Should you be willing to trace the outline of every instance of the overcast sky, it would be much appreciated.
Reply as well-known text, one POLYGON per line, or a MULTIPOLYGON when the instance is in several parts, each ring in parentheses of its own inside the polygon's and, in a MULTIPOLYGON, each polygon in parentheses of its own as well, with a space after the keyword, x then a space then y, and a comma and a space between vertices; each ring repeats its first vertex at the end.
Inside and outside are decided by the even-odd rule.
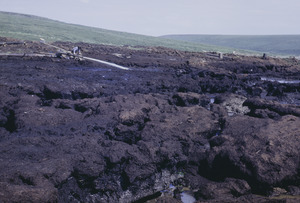
POLYGON ((170 34, 246 34, 251 35, 260 34, 300 34, 300 28, 299 24, 300 16, 300 0, 0 0, 0 11, 8 11, 36 15, 65 22, 85 25, 113 30, 155 36, 170 34))

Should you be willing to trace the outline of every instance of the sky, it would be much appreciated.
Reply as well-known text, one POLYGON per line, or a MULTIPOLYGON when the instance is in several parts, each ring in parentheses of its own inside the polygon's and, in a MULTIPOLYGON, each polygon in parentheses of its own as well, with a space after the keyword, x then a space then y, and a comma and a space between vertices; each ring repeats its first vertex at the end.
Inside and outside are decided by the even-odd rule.
POLYGON ((253 35, 300 34, 300 28, 299 24, 300 16, 300 0, 0 0, 0 11, 4 11, 30 14, 70 23, 84 25, 118 31, 154 36, 158 36, 172 34, 216 34, 253 35))

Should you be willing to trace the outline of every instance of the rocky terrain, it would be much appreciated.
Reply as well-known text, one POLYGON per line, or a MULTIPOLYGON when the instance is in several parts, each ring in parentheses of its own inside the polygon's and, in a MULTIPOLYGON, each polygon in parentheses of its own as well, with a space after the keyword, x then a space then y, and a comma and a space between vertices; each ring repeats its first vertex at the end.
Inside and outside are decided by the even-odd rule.
MULTIPOLYGON (((130 68, 130 70, 122 70, 95 62, 73 59, 33 55, 39 53, 55 56, 56 49, 37 42, 28 42, 24 44, 0 45, 0 202, 185 202, 194 200, 200 202, 300 202, 300 62, 294 58, 284 59, 255 57, 225 54, 222 60, 217 53, 200 53, 184 52, 158 47, 119 47, 79 43, 56 42, 54 45, 70 51, 75 45, 83 48, 83 55, 115 63, 130 68), (15 53, 28 53, 20 56, 10 55, 15 53)), ((14 40, 5 38, 0 38, 2 42, 14 40)))

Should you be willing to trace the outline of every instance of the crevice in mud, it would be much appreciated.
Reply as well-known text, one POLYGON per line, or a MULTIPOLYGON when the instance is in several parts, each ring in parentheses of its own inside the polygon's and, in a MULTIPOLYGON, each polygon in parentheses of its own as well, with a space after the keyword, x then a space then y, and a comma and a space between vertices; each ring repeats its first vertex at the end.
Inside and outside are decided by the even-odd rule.
POLYGON ((106 171, 107 173, 117 165, 111 162, 109 157, 104 157, 104 158, 106 165, 106 171))
POLYGON ((297 176, 288 177, 281 182, 275 185, 275 187, 285 188, 287 191, 290 190, 290 187, 297 186, 295 187, 299 187, 299 183, 300 179, 298 178, 299 176, 299 174, 297 178, 297 176))
MULTIPOLYGON (((252 193, 262 195, 267 195, 271 190, 271 186, 266 183, 258 182, 260 181, 253 179, 252 175, 248 175, 241 171, 230 159, 227 154, 217 154, 210 165, 206 159, 200 161, 198 169, 198 174, 210 180, 218 182, 223 182, 227 178, 233 178, 237 179, 246 180, 251 188, 252 193)), ((249 169, 254 170, 255 170, 251 163, 247 163, 245 162, 249 169)), ((249 172, 255 174, 254 171, 253 172, 249 172)))
POLYGON ((224 137, 222 137, 223 132, 225 125, 226 120, 224 118, 220 118, 218 122, 218 127, 217 127, 213 130, 207 133, 206 137, 208 140, 208 142, 209 148, 216 147, 216 146, 220 146, 226 141, 224 137))
POLYGON ((298 116, 300 115, 300 111, 294 106, 286 106, 276 102, 272 102, 267 100, 251 99, 247 99, 244 103, 243 105, 248 107, 251 111, 247 114, 250 116, 257 117, 267 117, 272 119, 276 119, 280 117, 280 116, 291 115, 298 116))
POLYGON ((135 144, 139 141, 141 140, 141 133, 134 130, 126 129, 128 130, 120 130, 119 128, 115 128, 114 131, 114 136, 110 136, 110 139, 113 140, 121 141, 126 143, 130 145, 135 144))
POLYGON ((178 95, 174 95, 172 98, 176 106, 178 106, 182 107, 186 106, 186 105, 183 99, 178 95))
POLYGON ((168 169, 172 167, 171 161, 169 159, 165 158, 158 163, 157 164, 157 170, 158 172, 162 172, 164 169, 168 169))
POLYGON ((123 171, 121 174, 120 183, 123 191, 127 190, 129 188, 130 184, 130 180, 127 174, 125 174, 127 173, 123 171))
POLYGON ((74 110, 79 112, 82 113, 86 112, 88 109, 87 107, 86 109, 86 107, 79 104, 75 104, 74 106, 74 110))
POLYGON ((190 144, 188 142, 184 141, 180 142, 181 144, 182 151, 185 156, 189 156, 189 154, 190 144))
POLYGON ((73 108, 69 105, 62 102, 61 101, 57 107, 56 105, 56 108, 63 109, 71 109, 73 108))
MULTIPOLYGON (((45 86, 42 91, 42 93, 38 93, 36 94, 41 100, 41 105, 44 106, 51 106, 53 102, 53 100, 58 99, 74 100, 85 99, 91 99, 95 97, 92 93, 89 93, 78 91, 65 92, 57 91, 52 90, 46 86, 45 86)), ((64 108, 64 106, 61 106, 61 108, 64 108)), ((80 112, 82 111, 80 110, 79 110, 80 112)))
POLYGON ((10 109, 8 110, 7 111, 7 121, 4 126, 5 129, 11 133, 17 130, 16 119, 14 110, 10 109))
POLYGON ((179 107, 183 107, 200 105, 201 106, 206 108, 210 103, 210 99, 208 97, 201 95, 200 94, 196 92, 190 91, 191 92, 183 93, 179 92, 171 97, 173 98, 171 99, 169 99, 168 102, 171 105, 175 105, 179 107))
POLYGON ((80 189, 84 190, 88 189, 91 194, 95 194, 99 192, 97 191, 96 188, 94 181, 97 177, 95 177, 85 174, 81 174, 76 170, 74 170, 71 175, 72 176, 74 177, 80 189))
POLYGON ((90 98, 94 98, 95 97, 91 94, 83 92, 76 91, 72 91, 71 94, 73 100, 84 99, 90 98))
MULTIPOLYGON (((141 131, 145 128, 146 123, 150 121, 150 119, 148 115, 143 115, 133 119, 127 119, 119 122, 121 123, 115 127, 114 128, 112 132, 108 131, 105 132, 105 135, 111 140, 115 140, 119 141, 124 142, 130 145, 136 144, 142 139, 141 135, 141 131)), ((148 112, 147 108, 142 110, 144 113, 148 112)))
POLYGON ((44 87, 43 94, 44 99, 47 100, 58 99, 62 99, 63 97, 63 96, 61 92, 55 92, 46 87, 44 87))
POLYGON ((58 202, 81 202, 82 200, 86 195, 86 194, 90 192, 91 191, 85 190, 83 189, 85 188, 80 188, 76 179, 71 175, 65 180, 61 182, 57 185, 55 185, 55 189, 56 187, 58 191, 58 202))
POLYGON ((19 178, 23 183, 27 185, 34 186, 35 185, 33 181, 32 182, 32 178, 28 178, 21 175, 19 175, 19 178))
MULTIPOLYGON (((67 179, 63 180, 60 182, 54 185, 54 187, 58 189, 58 190, 62 188, 64 185, 65 184, 69 181, 68 180, 73 176, 69 176, 67 179)), ((49 178, 45 177, 45 174, 44 176, 47 180, 49 178)))
POLYGON ((76 199, 76 200, 80 201, 81 199, 80 195, 77 193, 73 191, 70 191, 70 195, 76 199))
POLYGON ((223 180, 227 177, 232 177, 237 178, 242 176, 241 172, 239 170, 232 162, 227 155, 223 155, 221 154, 216 156, 211 164, 211 166, 208 166, 208 163, 205 161, 200 164, 201 167, 199 167, 199 174, 212 180, 217 181, 225 181, 223 180))

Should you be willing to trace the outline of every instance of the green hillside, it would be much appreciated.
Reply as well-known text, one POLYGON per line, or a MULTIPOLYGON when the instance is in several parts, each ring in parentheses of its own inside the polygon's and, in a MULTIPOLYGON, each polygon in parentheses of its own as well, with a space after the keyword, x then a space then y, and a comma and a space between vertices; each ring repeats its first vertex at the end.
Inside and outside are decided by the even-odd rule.
POLYGON ((40 17, 13 13, 3 12, 0 11, 0 36, 26 40, 38 41, 42 38, 49 42, 58 41, 83 42, 101 44, 107 44, 119 46, 123 45, 138 46, 161 46, 187 51, 218 51, 226 53, 229 53, 234 51, 245 54, 255 54, 254 52, 217 46, 206 45, 190 42, 185 42, 157 37, 153 37, 122 32, 113 31, 97 28, 65 23, 40 17))
POLYGON ((161 38, 169 39, 206 44, 218 46, 231 47, 239 49, 244 49, 262 52, 267 52, 276 55, 285 55, 300 56, 300 35, 253 35, 255 36, 247 35, 166 35, 161 38))

